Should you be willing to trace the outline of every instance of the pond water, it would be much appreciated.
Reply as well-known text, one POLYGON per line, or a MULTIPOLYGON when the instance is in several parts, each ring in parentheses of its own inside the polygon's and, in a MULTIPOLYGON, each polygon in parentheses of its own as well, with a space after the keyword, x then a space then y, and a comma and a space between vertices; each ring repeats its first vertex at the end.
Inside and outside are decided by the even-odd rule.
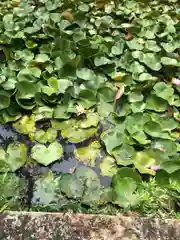
MULTIPOLYGON (((98 137, 89 138, 83 142, 75 144, 63 139, 59 133, 56 140, 63 146, 64 153, 62 158, 47 166, 46 167, 40 164, 33 162, 28 163, 22 167, 17 171, 16 170, 16 175, 23 178, 27 181, 27 188, 26 192, 25 201, 26 206, 30 209, 32 206, 33 193, 36 179, 40 176, 51 171, 53 172, 55 176, 58 176, 65 173, 72 173, 80 167, 85 166, 83 163, 78 161, 74 154, 75 149, 82 147, 87 146, 94 140, 98 139, 98 137)), ((14 130, 11 125, 0 125, 0 144, 5 150, 9 144, 18 141, 26 144, 28 148, 28 156, 30 153, 30 149, 35 144, 31 142, 27 136, 19 133, 14 130)), ((100 168, 100 164, 102 160, 106 155, 105 150, 102 148, 100 156, 96 159, 95 166, 91 168, 95 171, 99 178, 102 186, 106 188, 111 186, 111 177, 103 176, 101 174, 100 168)), ((48 128, 47 122, 45 123, 38 124, 37 129, 44 129, 48 128)))

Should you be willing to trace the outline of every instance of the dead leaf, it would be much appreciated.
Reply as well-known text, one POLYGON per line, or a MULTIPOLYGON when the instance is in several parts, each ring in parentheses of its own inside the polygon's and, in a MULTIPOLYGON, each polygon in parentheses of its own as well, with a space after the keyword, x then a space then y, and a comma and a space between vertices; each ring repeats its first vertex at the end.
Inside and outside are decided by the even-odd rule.
POLYGON ((124 93, 124 89, 125 89, 123 85, 122 87, 118 88, 115 95, 114 100, 114 104, 116 104, 117 100, 121 98, 122 97, 124 93))
POLYGON ((132 39, 133 37, 131 33, 129 32, 128 31, 125 35, 125 39, 128 41, 132 39))
POLYGON ((77 113, 78 116, 83 114, 87 112, 86 111, 81 105, 76 105, 76 109, 77 113))
POLYGON ((168 106, 167 111, 167 115, 171 117, 174 115, 173 108, 170 106, 168 106))
POLYGON ((65 10, 62 14, 65 19, 69 21, 72 21, 73 20, 73 16, 71 12, 71 10, 65 10))

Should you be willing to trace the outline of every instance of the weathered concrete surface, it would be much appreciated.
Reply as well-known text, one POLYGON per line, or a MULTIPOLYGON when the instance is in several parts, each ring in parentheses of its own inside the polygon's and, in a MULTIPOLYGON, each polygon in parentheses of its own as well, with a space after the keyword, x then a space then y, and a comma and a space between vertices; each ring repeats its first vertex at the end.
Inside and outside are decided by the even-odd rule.
POLYGON ((134 217, 114 216, 90 215, 66 213, 67 214, 59 213, 38 213, 8 212, 0 215, 0 240, 147 240, 180 240, 180 221, 170 220, 161 220, 155 219, 134 217))

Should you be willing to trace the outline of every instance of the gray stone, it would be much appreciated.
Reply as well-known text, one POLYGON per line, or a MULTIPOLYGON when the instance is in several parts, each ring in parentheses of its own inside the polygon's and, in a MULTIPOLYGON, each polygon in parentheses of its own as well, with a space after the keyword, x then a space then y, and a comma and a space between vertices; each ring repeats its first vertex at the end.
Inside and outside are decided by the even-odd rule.
POLYGON ((164 220, 147 218, 143 218, 136 216, 132 216, 128 217, 120 215, 119 216, 95 215, 91 215, 67 213, 66 214, 60 213, 20 212, 9 212, 7 213, 0 214, 0 240, 147 240, 180 240, 180 221, 174 220, 164 220))

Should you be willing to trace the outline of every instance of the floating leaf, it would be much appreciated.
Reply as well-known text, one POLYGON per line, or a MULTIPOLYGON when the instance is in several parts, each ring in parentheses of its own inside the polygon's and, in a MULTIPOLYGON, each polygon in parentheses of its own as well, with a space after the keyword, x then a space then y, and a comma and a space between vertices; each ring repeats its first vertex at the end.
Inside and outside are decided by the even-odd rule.
POLYGON ((61 145, 57 142, 53 142, 47 147, 41 144, 37 144, 32 148, 31 153, 31 157, 39 163, 43 165, 48 166, 48 165, 62 157, 63 153, 63 149, 61 145))
POLYGON ((48 130, 46 131, 42 130, 36 131, 35 136, 35 140, 39 142, 40 143, 48 143, 46 142, 50 143, 54 141, 55 140, 57 136, 57 132, 56 130, 52 128, 48 128, 48 130))
POLYGON ((101 138, 104 143, 106 147, 107 152, 110 154, 111 154, 113 149, 119 146, 123 143, 124 138, 123 134, 122 134, 118 132, 112 132, 114 131, 106 133, 102 135, 101 134, 101 138))
POLYGON ((34 205, 45 205, 49 206, 52 205, 57 204, 59 199, 60 199, 60 189, 59 178, 60 177, 56 178, 55 177, 51 171, 49 171, 49 172, 39 177, 35 182, 33 194, 32 203, 34 205))
POLYGON ((35 130, 36 132, 35 123, 35 116, 33 115, 29 116, 31 117, 25 116, 23 117, 19 120, 13 124, 13 126, 15 129, 17 131, 23 134, 27 134, 31 137, 33 137, 35 130))
POLYGON ((123 144, 121 147, 117 147, 113 149, 112 154, 115 158, 117 162, 117 164, 125 166, 131 165, 133 161, 132 161, 134 154, 135 156, 135 151, 133 147, 127 144, 123 144))
POLYGON ((151 170, 151 167, 156 164, 156 159, 155 159, 150 156, 145 152, 141 151, 142 152, 137 152, 134 158, 133 159, 134 164, 135 166, 141 174, 146 174, 155 175, 156 172, 153 170, 151 170))
POLYGON ((61 177, 60 182, 60 188, 63 193, 69 198, 75 198, 73 199, 81 198, 83 194, 84 190, 83 184, 82 183, 76 176, 69 174, 65 174, 61 177))
POLYGON ((146 109, 151 110, 158 112, 162 112, 166 111, 168 105, 166 101, 162 99, 155 95, 150 95, 148 99, 147 100, 146 105, 146 109))
POLYGON ((6 174, 0 174, 0 183, 1 181, 0 188, 1 195, 0 202, 0 207, 1 211, 6 211, 11 210, 17 211, 17 210, 21 211, 22 207, 21 205, 21 201, 26 191, 26 187, 27 187, 26 183, 23 178, 21 178, 17 176, 14 174, 10 174, 4 173, 6 174))
POLYGON ((77 69, 76 73, 78 78, 85 80, 92 80, 96 78, 96 77, 95 73, 91 70, 87 68, 80 68, 82 69, 77 69))
POLYGON ((16 142, 14 143, 9 145, 6 152, 1 148, 0 151, 0 172, 5 172, 9 171, 14 172, 24 165, 26 163, 27 151, 26 145, 20 143, 16 143, 16 142))
POLYGON ((86 147, 82 147, 75 149, 74 153, 76 158, 81 162, 84 164, 86 164, 92 167, 96 166, 95 165, 96 158, 100 156, 101 146, 97 141, 92 142, 90 145, 89 145, 86 147))
POLYGON ((174 89, 169 86, 163 82, 158 82, 160 83, 155 84, 154 89, 157 96, 168 101, 169 102, 174 93, 174 89))
POLYGON ((100 168, 102 176, 107 176, 111 177, 116 174, 116 173, 118 169, 117 164, 116 166, 116 162, 114 158, 109 156, 106 156, 102 161, 100 164, 100 168))
POLYGON ((86 119, 82 120, 81 120, 78 122, 81 129, 82 128, 88 128, 92 126, 94 127, 98 127, 97 126, 99 122, 99 117, 98 113, 93 113, 89 112, 88 114, 87 112, 86 119))
POLYGON ((87 139, 96 135, 97 133, 97 129, 95 128, 80 129, 76 128, 70 128, 68 129, 63 129, 61 132, 63 138, 68 138, 69 142, 76 143, 81 142, 87 139))
POLYGON ((35 60, 36 62, 41 63, 47 62, 49 60, 49 56, 46 54, 38 54, 37 56, 36 54, 35 60))
POLYGON ((81 167, 76 170, 75 175, 82 183, 85 187, 85 190, 83 195, 82 202, 83 203, 87 205, 97 204, 99 202, 100 198, 100 190, 101 186, 100 181, 95 172, 91 169, 87 167, 81 167))

